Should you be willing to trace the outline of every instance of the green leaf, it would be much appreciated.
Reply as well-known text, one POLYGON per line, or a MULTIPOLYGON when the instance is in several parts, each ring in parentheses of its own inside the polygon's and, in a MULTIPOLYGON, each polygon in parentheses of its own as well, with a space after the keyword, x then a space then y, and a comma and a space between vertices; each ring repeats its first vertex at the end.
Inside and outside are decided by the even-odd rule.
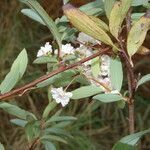
POLYGON ((66 121, 72 121, 77 120, 77 118, 69 116, 54 116, 52 117, 46 121, 45 125, 47 126, 48 125, 52 122, 66 121))
POLYGON ((113 146, 112 150, 136 150, 138 149, 134 146, 132 146, 118 142, 113 146))
POLYGON ((128 150, 136 150, 136 147, 134 147, 138 144, 137 143, 142 136, 148 133, 150 133, 150 129, 147 129, 149 130, 145 130, 137 133, 135 133, 124 137, 120 140, 114 145, 113 150, 121 150, 119 149, 124 150, 126 150, 128 147, 128 150))
POLYGON ((41 24, 46 26, 46 25, 41 18, 36 12, 31 9, 22 9, 21 12, 22 13, 32 19, 40 23, 41 24))
POLYGON ((45 135, 46 134, 49 134, 62 135, 69 138, 73 138, 72 137, 69 133, 62 129, 58 128, 50 127, 52 128, 47 128, 43 131, 45 135))
POLYGON ((38 87, 36 88, 41 88, 52 84, 56 82, 58 83, 59 79, 61 81, 65 81, 66 79, 71 78, 77 74, 78 72, 77 71, 72 69, 73 70, 68 70, 63 72, 48 79, 36 85, 38 87))
POLYGON ((92 73, 95 78, 97 78, 100 72, 100 61, 99 57, 95 57, 97 58, 93 58, 91 64, 92 73))
POLYGON ((150 129, 146 130, 136 133, 123 137, 120 141, 122 143, 134 146, 135 145, 136 145, 140 138, 144 135, 148 133, 150 133, 150 129))
POLYGON ((63 7, 63 9, 64 13, 72 24, 80 31, 81 31, 87 34, 95 39, 96 39, 105 43, 106 44, 107 44, 115 48, 116 49, 118 49, 113 43, 107 33, 94 21, 90 18, 91 17, 87 15, 83 12, 76 8, 70 4, 68 4, 63 7))
POLYGON ((39 137, 39 136, 41 132, 41 123, 38 121, 33 121, 29 122, 27 125, 26 123, 25 130, 25 131, 28 141, 31 141, 36 138, 39 137))
POLYGON ((65 57, 64 55, 63 61, 68 61, 77 59, 78 58, 74 55, 66 55, 65 57))
POLYGON ((0 143, 0 150, 5 150, 4 146, 0 143))
POLYGON ((105 3, 105 9, 106 15, 108 19, 110 18, 110 14, 114 4, 116 0, 105 0, 104 5, 105 3))
POLYGON ((150 17, 149 17, 147 13, 147 15, 145 14, 144 16, 140 18, 137 22, 134 23, 128 35, 127 42, 127 50, 130 57, 134 55, 138 50, 143 43, 143 40, 144 42, 148 29, 149 31, 150 23, 150 17))
POLYGON ((99 101, 107 103, 118 101, 123 100, 121 99, 125 99, 123 97, 117 94, 101 94, 94 96, 93 99, 99 100, 99 101))
POLYGON ((121 90, 123 79, 123 71, 121 62, 119 58, 112 59, 111 57, 110 66, 110 76, 112 88, 119 91, 121 90))
MULTIPOLYGON (((81 6, 82 7, 79 7, 80 10, 84 12, 88 15, 99 16, 97 15, 102 15, 104 12, 104 7, 103 9, 104 5, 104 4, 102 0, 96 0, 92 2, 91 2, 81 6)), ((66 16, 62 16, 59 21, 59 23, 62 22, 68 22, 68 20, 66 16)))
POLYGON ((144 14, 145 13, 134 13, 131 15, 131 19, 134 21, 136 21, 140 19, 144 14))
POLYGON ((46 12, 36 0, 19 0, 22 2, 26 4, 31 8, 32 8, 32 10, 36 12, 43 21, 49 29, 53 35, 56 40, 58 44, 60 49, 61 49, 62 44, 61 43, 61 37, 56 26, 54 21, 53 21, 51 17, 49 17, 49 16, 46 12))
POLYGON ((124 100, 121 100, 117 102, 117 104, 118 108, 123 109, 125 107, 126 103, 124 100))
POLYGON ((144 76, 138 81, 137 86, 137 88, 141 85, 145 83, 150 81, 150 74, 148 74, 144 76))
POLYGON ((44 144, 45 150, 56 150, 56 149, 55 145, 51 142, 46 140, 42 140, 40 141, 44 144))
POLYGON ((11 119, 10 122, 16 125, 21 127, 25 127, 28 122, 29 121, 18 119, 11 119))
POLYGON ((61 37, 62 41, 73 41, 73 39, 77 38, 75 37, 76 29, 74 28, 69 28, 69 27, 64 31, 63 32, 61 37))
POLYGON ((58 128, 64 128, 72 123, 72 121, 65 121, 58 123, 53 126, 53 127, 58 128))
POLYGON ((81 6, 79 9, 84 12, 88 15, 96 15, 97 16, 104 13, 104 5, 103 0, 96 0, 94 1, 81 6))
POLYGON ((147 4, 149 0, 133 0, 132 5, 133 6, 138 6, 147 4))
POLYGON ((107 24, 100 19, 94 16, 89 16, 97 25, 105 31, 109 31, 109 28, 107 24))
POLYGON ((46 107, 43 113, 43 118, 47 118, 49 114, 57 105, 58 104, 54 101, 53 101, 49 103, 46 107))
POLYGON ((150 3, 147 3, 142 6, 146 8, 146 9, 150 9, 150 3))
POLYGON ((125 17, 126 17, 126 15, 131 5, 132 1, 133 0, 124 0, 120 1, 116 1, 114 5, 110 14, 109 23, 110 30, 113 36, 117 39, 118 39, 118 36, 121 31, 121 26, 125 17))
POLYGON ((65 139, 58 136, 52 135, 43 135, 45 136, 41 137, 41 140, 49 140, 61 142, 67 144, 67 141, 65 140, 63 140, 65 139))
POLYGON ((21 119, 26 119, 28 112, 27 112, 24 110, 15 105, 14 105, 7 103, 3 102, 5 103, 0 103, 0 108, 12 115, 13 115, 21 119))
POLYGON ((31 119, 36 120, 37 119, 33 113, 32 115, 32 113, 20 108, 21 107, 19 107, 15 105, 10 104, 5 102, 1 102, 3 103, 0 103, 0 108, 12 115, 13 115, 21 119, 25 119, 24 120, 28 119, 28 117, 33 118, 31 119))
POLYGON ((36 64, 40 64, 51 63, 57 63, 58 62, 56 58, 48 56, 44 56, 40 57, 33 61, 35 62, 32 63, 36 64))
POLYGON ((16 84, 22 77, 25 72, 27 66, 28 60, 27 54, 25 49, 24 48, 15 60, 14 63, 13 63, 10 71, 6 76, 2 83, 1 82, 0 88, 1 94, 3 94, 9 92, 16 84))
POLYGON ((103 90, 101 88, 94 85, 90 85, 88 86, 84 86, 77 89, 73 91, 72 90, 73 97, 70 99, 80 99, 84 98, 89 97, 102 92, 103 90))

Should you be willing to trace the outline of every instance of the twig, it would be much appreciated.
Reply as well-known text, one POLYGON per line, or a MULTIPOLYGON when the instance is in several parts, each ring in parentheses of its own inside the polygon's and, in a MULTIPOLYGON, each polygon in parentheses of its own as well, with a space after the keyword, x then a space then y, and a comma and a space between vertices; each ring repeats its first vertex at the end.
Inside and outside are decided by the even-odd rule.
MULTIPOLYGON (((134 71, 132 65, 132 64, 129 63, 131 65, 127 66, 127 72, 128 82, 129 98, 128 106, 129 110, 129 130, 130 134, 134 133, 135 124, 134 111, 134 100, 135 86, 136 88, 135 81, 134 71)), ((126 19, 127 33, 127 35, 130 31, 131 27, 131 14, 132 8, 130 8, 127 15, 126 19)), ((126 62, 126 66, 127 64, 128 62, 126 62)), ((126 59, 127 61, 129 60, 127 59, 126 59)))
POLYGON ((66 66, 62 66, 60 67, 56 70, 55 70, 50 73, 43 76, 33 81, 32 82, 21 87, 11 91, 3 94, 1 96, 0 94, 0 98, 1 102, 3 100, 5 100, 11 97, 19 96, 20 93, 25 93, 23 92, 29 90, 27 89, 35 88, 37 84, 42 82, 53 76, 65 71, 76 67, 87 61, 88 61, 100 55, 104 54, 110 50, 110 48, 107 48, 103 49, 92 55, 77 62, 73 64, 66 66))
POLYGON ((39 142, 39 137, 35 139, 31 144, 27 150, 34 150, 36 146, 39 142))

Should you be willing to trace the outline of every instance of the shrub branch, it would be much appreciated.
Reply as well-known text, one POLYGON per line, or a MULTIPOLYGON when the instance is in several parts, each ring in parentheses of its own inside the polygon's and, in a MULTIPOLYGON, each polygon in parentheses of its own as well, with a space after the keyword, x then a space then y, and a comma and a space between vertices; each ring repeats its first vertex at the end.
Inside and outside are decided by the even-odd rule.
POLYGON ((85 62, 90 60, 96 57, 104 54, 108 52, 109 50, 110 52, 110 48, 104 48, 106 49, 102 49, 100 50, 96 53, 79 61, 73 64, 69 65, 68 66, 64 65, 58 68, 58 69, 51 72, 50 73, 40 77, 40 78, 37 79, 21 87, 6 93, 0 95, 0 100, 3 101, 13 97, 20 96, 24 95, 26 92, 31 90, 32 89, 36 88, 36 86, 37 84, 42 82, 52 77, 53 77, 53 76, 65 71, 76 67, 79 66, 85 62))

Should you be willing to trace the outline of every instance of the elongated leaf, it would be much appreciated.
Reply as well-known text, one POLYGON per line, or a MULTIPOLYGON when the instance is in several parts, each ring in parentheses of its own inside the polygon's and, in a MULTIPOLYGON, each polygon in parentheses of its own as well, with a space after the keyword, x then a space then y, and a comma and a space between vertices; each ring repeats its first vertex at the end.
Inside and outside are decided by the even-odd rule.
POLYGON ((52 57, 47 56, 44 56, 40 57, 33 61, 35 62, 32 63, 36 64, 40 64, 51 63, 57 63, 57 59, 52 57))
POLYGON ((48 79, 38 84, 37 85, 38 88, 41 88, 49 85, 59 81, 60 79, 60 81, 64 80, 64 81, 69 78, 73 78, 71 77, 74 76, 78 73, 77 71, 72 69, 73 70, 68 70, 63 72, 48 79))
POLYGON ((127 44, 127 50, 130 57, 134 55, 138 50, 143 43, 144 40, 148 30, 149 30, 150 24, 150 16, 147 14, 144 15, 144 16, 139 19, 141 20, 139 20, 136 22, 135 22, 130 31, 128 35, 127 44))
POLYGON ((21 127, 25 127, 28 122, 29 121, 18 119, 11 119, 10 122, 21 127))
POLYGON ((64 128, 72 123, 72 121, 65 121, 58 123, 53 126, 53 127, 58 128, 64 128))
POLYGON ((110 64, 110 76, 112 88, 119 91, 121 90, 123 78, 123 74, 122 65, 119 58, 114 58, 116 59, 111 59, 110 64))
POLYGON ((96 78, 97 78, 100 71, 100 61, 99 57, 95 57, 97 58, 92 59, 91 67, 93 76, 96 78))
POLYGON ((0 150, 5 150, 4 146, 0 143, 0 150))
POLYGON ((62 129, 58 128, 50 127, 52 128, 47 128, 43 131, 45 135, 46 133, 48 135, 49 134, 62 135, 67 137, 72 138, 72 137, 69 133, 62 129))
POLYGON ((33 113, 32 115, 32 113, 20 108, 21 107, 19 107, 15 105, 10 104, 5 102, 1 102, 3 103, 0 103, 0 108, 12 115, 13 115, 21 119, 25 119, 24 120, 28 119, 28 117, 33 118, 31 119, 36 120, 37 119, 33 113))
POLYGON ((0 108, 4 110, 10 114, 15 116, 21 119, 26 119, 27 113, 26 111, 18 107, 18 106, 7 103, 0 103, 0 108))
POLYGON ((51 142, 46 140, 42 140, 40 141, 44 144, 45 150, 56 150, 56 149, 55 145, 51 142))
POLYGON ((90 85, 88 86, 84 86, 77 89, 73 91, 72 90, 73 97, 70 99, 80 99, 84 98, 89 97, 102 92, 103 90, 101 88, 94 85, 90 85))
POLYGON ((28 141, 31 141, 36 138, 39 137, 39 136, 41 132, 41 128, 40 124, 41 126, 40 121, 32 121, 30 122, 27 124, 26 123, 25 130, 25 131, 28 141))
MULTIPOLYGON (((96 0, 92 2, 91 2, 81 6, 82 7, 79 7, 80 10, 84 12, 88 15, 91 15, 98 16, 104 13, 104 5, 103 0, 96 0)), ((62 16, 59 21, 60 22, 68 22, 68 20, 66 16, 62 16)))
POLYGON ((95 39, 96 39, 114 47, 116 48, 114 49, 117 49, 115 45, 113 43, 110 38, 104 30, 98 25, 87 15, 78 9, 69 4, 68 4, 63 7, 63 9, 64 13, 72 24, 80 31, 81 31, 87 34, 95 39))
POLYGON ((150 74, 148 74, 144 76, 138 81, 137 86, 137 88, 141 85, 149 81, 150 81, 150 74))
POLYGON ((114 4, 116 0, 105 0, 104 5, 105 3, 105 9, 106 15, 108 19, 110 18, 110 14, 114 4))
POLYGON ((138 6, 147 4, 149 0, 133 0, 132 5, 133 6, 138 6))
POLYGON ((89 16, 97 25, 105 31, 109 31, 109 28, 107 24, 100 19, 94 16, 89 16))
POLYGON ((121 31, 121 26, 125 17, 126 17, 126 15, 131 5, 132 1, 133 0, 121 0, 123 1, 119 1, 115 2, 115 3, 110 14, 109 24, 110 30, 113 36, 117 39, 118 39, 118 35, 121 31))
POLYGON ((65 140, 63 140, 65 139, 58 136, 52 135, 43 135, 45 136, 41 137, 41 140, 49 140, 61 142, 67 144, 67 141, 65 140))
POLYGON ((104 13, 104 5, 103 0, 96 0, 94 1, 81 6, 79 9, 84 12, 88 15, 93 15, 97 16, 104 13))
POLYGON ((118 142, 113 146, 112 150, 137 150, 136 146, 133 146, 125 144, 118 142))
POLYGON ((41 18, 36 12, 31 9, 22 9, 21 12, 22 13, 32 19, 40 23, 41 24, 46 26, 46 25, 41 18))
POLYGON ((43 118, 47 118, 49 114, 57 105, 58 104, 54 101, 53 101, 49 103, 45 109, 43 113, 43 118))
POLYGON ((135 145, 136 145, 140 138, 144 135, 148 133, 150 133, 150 129, 143 131, 133 134, 127 136, 122 138, 120 141, 122 143, 134 146, 135 145))
POLYGON ((23 49, 16 59, 12 65, 10 72, 8 73, 3 81, 0 86, 0 90, 2 94, 3 94, 10 91, 22 77, 26 69, 28 61, 27 54, 25 49, 23 49))
POLYGON ((45 124, 47 125, 52 122, 65 121, 72 121, 77 120, 77 118, 69 116, 53 116, 55 117, 51 117, 51 118, 47 120, 45 124))
POLYGON ((131 15, 131 19, 134 21, 136 21, 140 19, 144 14, 145 13, 134 13, 131 15))
POLYGON ((61 41, 61 37, 55 24, 51 17, 49 17, 49 16, 46 12, 36 0, 19 0, 22 2, 26 4, 36 12, 46 25, 49 29, 53 35, 56 40, 58 44, 60 49, 61 49, 61 44, 62 46, 61 41))
POLYGON ((123 98, 123 97, 117 94, 100 94, 95 96, 94 95, 93 99, 99 100, 99 101, 107 103, 118 101, 122 100, 123 98))
POLYGON ((125 149, 132 150, 137 150, 136 147, 136 145, 140 138, 144 135, 148 133, 150 133, 150 129, 146 130, 136 133, 129 135, 124 137, 120 140, 114 145, 113 150, 121 150, 119 149, 123 150, 127 150, 125 149))

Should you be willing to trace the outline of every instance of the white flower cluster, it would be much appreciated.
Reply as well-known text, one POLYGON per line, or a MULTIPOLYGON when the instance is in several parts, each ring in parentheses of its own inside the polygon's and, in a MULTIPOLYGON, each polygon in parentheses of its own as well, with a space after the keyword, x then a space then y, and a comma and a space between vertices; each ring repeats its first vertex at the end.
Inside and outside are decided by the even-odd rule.
POLYGON ((46 42, 45 46, 42 46, 38 52, 37 55, 37 57, 46 56, 50 53, 52 52, 52 46, 48 43, 50 42, 46 42))
POLYGON ((65 92, 62 87, 58 88, 52 88, 51 91, 53 99, 55 99, 57 103, 61 103, 61 104, 63 107, 67 105, 69 103, 70 99, 73 95, 71 92, 65 92))
POLYGON ((75 49, 74 48, 70 43, 68 44, 62 45, 61 53, 60 54, 62 58, 65 54, 66 55, 74 54, 75 49))
POLYGON ((107 55, 102 55, 101 58, 101 66, 100 70, 99 81, 104 84, 108 86, 107 87, 111 89, 110 73, 109 71, 110 69, 109 70, 110 62, 110 57, 107 55))
POLYGON ((92 37, 82 32, 80 32, 77 38, 77 42, 78 41, 84 44, 90 43, 94 45, 97 44, 101 44, 101 42, 97 40, 96 40, 92 37))
MULTIPOLYGON (((103 84, 110 89, 111 89, 111 84, 109 71, 110 61, 110 57, 107 55, 102 55, 101 58, 101 63, 100 70, 99 74, 97 78, 94 77, 97 81, 103 84)), ((84 65, 83 68, 86 76, 90 78, 93 77, 91 67, 90 65, 84 65)), ((100 84, 96 82, 91 79, 90 80, 91 84, 93 84, 97 86, 100 86, 100 84)), ((105 92, 107 93, 108 92, 102 85, 101 87, 104 91, 105 92)))
MULTIPOLYGON (((37 55, 37 57, 46 56, 50 53, 52 53, 52 46, 48 43, 50 42, 46 42, 45 46, 42 46, 38 52, 37 55)), ((69 42, 68 44, 62 45, 61 52, 60 50, 61 54, 60 52, 61 55, 59 56, 64 57, 62 56, 66 55, 74 54, 75 49, 74 48, 69 42)), ((54 49, 56 55, 58 52, 57 48, 55 51, 54 49)))

